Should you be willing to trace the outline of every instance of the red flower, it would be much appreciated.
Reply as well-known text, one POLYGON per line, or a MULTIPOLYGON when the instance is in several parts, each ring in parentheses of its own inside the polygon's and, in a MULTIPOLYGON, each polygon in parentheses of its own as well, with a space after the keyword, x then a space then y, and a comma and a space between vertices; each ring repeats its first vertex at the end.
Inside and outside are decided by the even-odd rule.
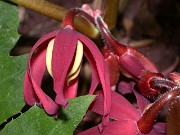
POLYGON ((95 44, 88 38, 82 34, 68 27, 66 27, 60 30, 52 32, 46 35, 39 39, 32 49, 29 56, 28 62, 28 66, 25 78, 24 85, 24 94, 26 102, 31 106, 35 104, 39 105, 39 106, 43 107, 48 114, 57 114, 60 105, 67 106, 67 98, 73 98, 77 96, 78 76, 81 66, 81 62, 82 56, 76 56, 83 52, 91 65, 92 75, 91 88, 90 86, 89 94, 93 94, 99 82, 101 82, 104 93, 104 115, 108 114, 110 110, 111 98, 109 77, 107 68, 103 57, 101 53, 95 44), (41 88, 42 78, 47 68, 49 74, 51 74, 53 79, 54 87, 52 91, 55 91, 56 95, 54 100, 46 94, 41 88), (78 45, 80 48, 77 55, 78 45))

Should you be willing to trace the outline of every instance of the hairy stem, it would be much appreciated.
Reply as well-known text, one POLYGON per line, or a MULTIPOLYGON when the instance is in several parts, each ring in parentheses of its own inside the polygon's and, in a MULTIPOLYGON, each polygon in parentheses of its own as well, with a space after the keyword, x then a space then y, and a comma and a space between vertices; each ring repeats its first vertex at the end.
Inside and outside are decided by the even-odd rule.
MULTIPOLYGON (((30 9, 34 11, 49 17, 58 21, 62 21, 65 15, 68 11, 68 10, 55 4, 50 2, 46 0, 9 0, 12 2, 16 4, 30 9)), ((73 22, 76 29, 86 35, 91 38, 96 38, 98 36, 99 32, 90 22, 86 20, 82 17, 80 16, 78 16, 74 18, 73 22)))
POLYGON ((76 15, 80 15, 84 17, 89 20, 89 21, 95 25, 95 23, 94 18, 87 13, 78 8, 76 8, 69 10, 69 11, 64 17, 63 21, 61 25, 64 26, 68 26, 68 25, 72 27, 73 29, 74 27, 74 19, 76 15))
POLYGON ((107 27, 106 29, 106 25, 101 16, 96 16, 95 20, 96 22, 96 24, 100 31, 102 37, 104 41, 108 48, 109 48, 113 51, 119 50, 119 56, 123 55, 127 50, 127 47, 118 43, 118 41, 116 40, 108 29, 107 27), (118 49, 116 48, 120 48, 120 50, 118 49))

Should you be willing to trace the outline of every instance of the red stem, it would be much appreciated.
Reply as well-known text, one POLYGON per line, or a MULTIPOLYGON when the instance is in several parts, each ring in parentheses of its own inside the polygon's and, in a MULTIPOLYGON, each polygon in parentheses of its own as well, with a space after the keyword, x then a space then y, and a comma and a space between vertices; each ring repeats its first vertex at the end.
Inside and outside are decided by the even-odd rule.
POLYGON ((101 16, 97 15, 95 19, 97 27, 99 28, 101 35, 104 41, 108 48, 109 47, 114 53, 117 49, 119 51, 115 53, 118 53, 119 56, 121 56, 125 53, 127 52, 127 47, 123 45, 122 45, 114 38, 110 32, 106 27, 106 25, 101 16))
POLYGON ((152 130, 153 126, 158 114, 163 107, 170 101, 175 98, 175 97, 180 95, 180 87, 178 86, 176 87, 172 90, 165 94, 155 102, 143 113, 141 118, 137 121, 137 125, 139 129, 141 132, 142 133, 146 134, 150 132, 152 130))
POLYGON ((95 22, 93 17, 87 13, 82 10, 78 8, 74 8, 74 9, 69 10, 67 14, 65 15, 63 20, 61 24, 62 27, 64 27, 68 26, 74 29, 74 19, 76 15, 82 15, 80 16, 84 17, 93 24, 95 25, 95 22))

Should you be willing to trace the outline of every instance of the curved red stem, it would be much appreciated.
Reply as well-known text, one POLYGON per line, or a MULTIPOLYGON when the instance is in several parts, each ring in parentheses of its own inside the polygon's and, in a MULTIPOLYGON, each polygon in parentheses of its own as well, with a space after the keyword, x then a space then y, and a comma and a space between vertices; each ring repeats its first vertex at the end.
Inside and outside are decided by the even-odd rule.
POLYGON ((119 56, 120 56, 127 52, 127 47, 123 45, 122 45, 114 38, 110 32, 106 27, 106 25, 101 16, 97 15, 95 19, 97 27, 98 27, 101 33, 101 35, 103 39, 107 45, 112 51, 117 51, 118 49, 118 52, 117 52, 119 56))
POLYGON ((152 104, 151 107, 148 108, 143 114, 141 118, 137 121, 137 125, 140 131, 145 134, 150 132, 151 131, 157 116, 161 109, 170 101, 175 98, 175 97, 180 95, 180 87, 176 86, 178 87, 172 88, 174 89, 165 94, 152 104))
POLYGON ((74 8, 70 10, 69 10, 67 14, 65 15, 61 24, 62 27, 64 27, 68 26, 73 29, 74 29, 74 19, 76 15, 82 15, 80 16, 84 17, 93 24, 95 25, 95 22, 93 17, 87 13, 82 10, 78 8, 74 8))

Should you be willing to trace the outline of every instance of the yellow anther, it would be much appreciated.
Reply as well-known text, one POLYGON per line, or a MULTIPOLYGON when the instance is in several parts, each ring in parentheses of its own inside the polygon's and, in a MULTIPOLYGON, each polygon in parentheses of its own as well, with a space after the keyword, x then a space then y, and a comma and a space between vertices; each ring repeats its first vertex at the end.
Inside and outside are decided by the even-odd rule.
MULTIPOLYGON (((75 56, 74 61, 72 68, 68 74, 66 78, 67 82, 68 85, 70 82, 71 81, 77 77, 80 71, 81 67, 81 63, 83 55, 83 44, 79 41, 78 40, 77 44, 75 56)), ((52 72, 52 54, 54 43, 54 39, 52 39, 49 43, 47 48, 46 57, 46 65, 48 73, 53 77, 52 72)))
POLYGON ((67 79, 67 84, 68 86, 70 82, 78 76, 81 68, 81 65, 80 65, 76 72, 71 76, 68 78, 67 79))
POLYGON ((52 52, 54 44, 54 39, 52 39, 49 43, 47 48, 46 57, 46 65, 48 73, 52 76, 52 52))
POLYGON ((70 72, 68 73, 67 78, 67 84, 69 84, 69 82, 77 77, 80 71, 81 64, 83 55, 83 45, 79 40, 77 43, 76 53, 75 56, 74 63, 70 72))

